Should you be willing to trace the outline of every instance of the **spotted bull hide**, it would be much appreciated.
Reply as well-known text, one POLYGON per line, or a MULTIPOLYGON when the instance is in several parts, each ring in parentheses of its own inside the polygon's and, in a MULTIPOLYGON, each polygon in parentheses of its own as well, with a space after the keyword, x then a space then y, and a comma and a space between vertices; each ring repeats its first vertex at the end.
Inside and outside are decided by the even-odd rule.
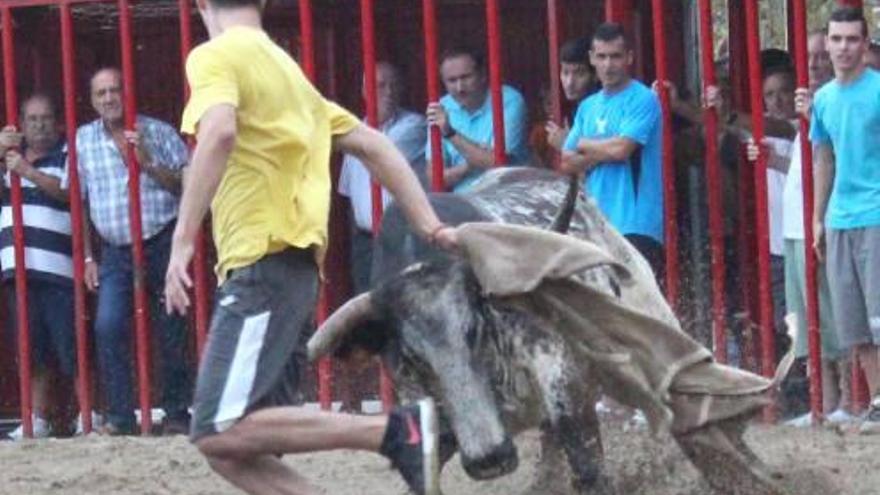
MULTIPOLYGON (((607 339, 608 327, 595 334, 596 342, 584 345, 580 323, 560 314, 579 305, 570 298, 558 310, 553 304, 565 294, 565 287, 551 297, 531 297, 531 292, 547 285, 542 274, 532 286, 507 294, 504 281, 488 281, 485 269, 466 257, 451 257, 422 243, 407 226, 400 211, 392 206, 386 214, 376 246, 373 290, 350 301, 327 320, 308 345, 311 360, 332 351, 343 356, 357 346, 380 354, 393 373, 400 395, 414 397, 427 394, 435 397, 453 435, 466 473, 478 480, 506 474, 517 467, 517 454, 511 438, 525 429, 542 428, 542 458, 549 459, 564 452, 575 493, 615 493, 603 471, 598 423, 594 408, 600 386, 635 390, 632 404, 644 408, 653 428, 669 430, 713 486, 727 493, 782 494, 741 439, 743 421, 754 406, 714 420, 709 416, 679 424, 667 403, 679 401, 686 405, 692 397, 669 390, 669 383, 652 383, 654 377, 634 378, 622 372, 628 359, 615 339, 607 339), (730 475, 738 476, 738 483, 730 483, 730 475)), ((661 294, 646 261, 613 229, 582 194, 574 207, 569 233, 590 243, 576 243, 566 261, 563 284, 575 284, 587 297, 628 316, 646 329, 665 328, 666 336, 684 343, 688 362, 677 363, 673 368, 708 366, 708 373, 716 373, 710 354, 683 334, 661 294)), ((556 218, 566 192, 566 181, 551 172, 534 169, 504 169, 489 172, 469 193, 462 195, 435 195, 430 198, 442 221, 455 225, 473 221, 547 228, 556 218)), ((528 236, 497 245, 505 260, 501 271, 518 272, 518 265, 531 266, 528 236), (518 262, 517 242, 524 245, 522 264, 518 262)), ((552 473, 551 485, 558 486, 559 473, 539 468, 539 472, 552 473)), ((535 487, 524 493, 551 493, 546 487, 535 487)), ((540 257, 555 258, 552 247, 540 257)))

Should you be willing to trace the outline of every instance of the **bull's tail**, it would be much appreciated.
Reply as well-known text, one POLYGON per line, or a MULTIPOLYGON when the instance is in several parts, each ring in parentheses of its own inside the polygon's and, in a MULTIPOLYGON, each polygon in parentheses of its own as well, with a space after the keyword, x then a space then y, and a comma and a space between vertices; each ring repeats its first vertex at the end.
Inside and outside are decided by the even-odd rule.
POLYGON ((549 228, 553 232, 564 234, 568 232, 574 212, 580 185, 579 175, 575 174, 570 176, 568 189, 563 202, 558 211, 549 228))

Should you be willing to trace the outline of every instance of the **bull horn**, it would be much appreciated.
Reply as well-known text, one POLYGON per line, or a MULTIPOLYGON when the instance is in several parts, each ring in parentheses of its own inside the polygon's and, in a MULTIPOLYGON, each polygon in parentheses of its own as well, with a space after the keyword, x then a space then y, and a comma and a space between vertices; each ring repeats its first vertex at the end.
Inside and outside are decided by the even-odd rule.
POLYGON ((370 293, 366 292, 351 299, 329 316, 310 339, 307 345, 308 360, 311 362, 333 351, 347 334, 373 313, 373 306, 370 293))

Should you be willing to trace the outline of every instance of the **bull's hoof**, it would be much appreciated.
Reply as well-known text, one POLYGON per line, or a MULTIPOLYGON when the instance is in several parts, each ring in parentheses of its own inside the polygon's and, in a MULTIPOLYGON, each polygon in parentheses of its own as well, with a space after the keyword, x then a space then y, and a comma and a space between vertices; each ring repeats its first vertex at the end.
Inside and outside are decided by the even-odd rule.
POLYGON ((480 459, 470 459, 462 454, 462 464, 467 474, 472 478, 476 480, 484 480, 496 478, 513 472, 518 466, 518 456, 516 448, 512 441, 509 438, 492 452, 480 459))
POLYGON ((617 492, 611 479, 603 474, 599 474, 599 476, 593 481, 588 484, 575 481, 573 484, 575 493, 579 495, 616 495, 617 492))
POLYGON ((751 451, 743 452, 718 425, 710 425, 696 431, 675 437, 684 452, 709 483, 718 493, 726 495, 789 495, 788 491, 780 485, 773 475, 767 472, 761 463, 756 462, 751 451))
POLYGON ((554 444, 546 441, 546 437, 542 436, 542 448, 540 457, 535 467, 532 483, 519 494, 522 495, 569 495, 573 492, 569 481, 570 477, 567 468, 567 462, 563 451, 554 444))

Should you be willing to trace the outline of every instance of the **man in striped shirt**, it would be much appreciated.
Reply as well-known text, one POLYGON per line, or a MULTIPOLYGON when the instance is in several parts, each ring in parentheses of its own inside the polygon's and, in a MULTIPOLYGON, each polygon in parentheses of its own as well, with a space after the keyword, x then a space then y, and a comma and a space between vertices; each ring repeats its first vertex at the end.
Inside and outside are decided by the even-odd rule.
MULTIPOLYGON (((50 370, 57 370, 65 380, 71 380, 75 371, 75 345, 73 323, 73 300, 71 242, 71 227, 66 194, 59 186, 66 158, 66 147, 59 135, 52 99, 43 94, 34 94, 23 101, 21 108, 21 133, 14 126, 6 126, 0 133, 0 157, 4 174, 0 228, 0 264, 11 321, 16 322, 15 265, 12 212, 8 193, 11 173, 21 177, 29 326, 33 374, 34 436, 39 437, 49 436, 51 432, 46 420, 49 398, 50 370)), ((12 342, 17 338, 17 325, 10 325, 12 342)), ((20 428, 9 435, 14 438, 21 438, 20 428)))

